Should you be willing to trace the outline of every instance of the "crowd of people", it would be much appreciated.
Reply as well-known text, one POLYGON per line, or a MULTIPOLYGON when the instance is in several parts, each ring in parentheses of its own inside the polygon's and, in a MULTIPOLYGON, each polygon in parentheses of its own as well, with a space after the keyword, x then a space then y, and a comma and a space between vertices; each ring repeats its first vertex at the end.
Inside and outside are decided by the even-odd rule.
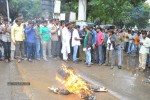
POLYGON ((67 62, 71 59, 74 63, 78 63, 79 60, 83 61, 89 67, 93 65, 93 64, 97 64, 101 65, 108 66, 113 69, 115 65, 116 57, 118 64, 118 68, 121 69, 122 67, 122 55, 125 53, 129 55, 136 54, 134 55, 139 56, 139 70, 144 71, 146 67, 146 64, 150 64, 150 33, 146 31, 138 31, 126 29, 127 30, 116 29, 118 28, 111 29, 110 27, 106 27, 103 29, 100 27, 95 27, 91 25, 88 25, 82 28, 74 23, 67 23, 64 21, 59 21, 59 19, 53 19, 49 18, 48 20, 44 20, 44 18, 38 18, 31 20, 31 19, 24 23, 23 22, 23 16, 20 14, 10 26, 8 19, 2 19, 2 15, 0 18, 0 58, 4 58, 6 62, 14 61, 14 57, 20 64, 23 60, 27 60, 31 63, 34 59, 39 61, 42 60, 47 61, 51 58, 52 59, 61 59, 67 62), (4 48, 4 50, 1 49, 4 48))

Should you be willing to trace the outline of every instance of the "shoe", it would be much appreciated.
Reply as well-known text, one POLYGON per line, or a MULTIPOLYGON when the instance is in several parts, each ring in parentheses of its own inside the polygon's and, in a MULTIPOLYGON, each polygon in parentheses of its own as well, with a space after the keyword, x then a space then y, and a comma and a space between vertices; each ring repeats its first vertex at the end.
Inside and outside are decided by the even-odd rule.
POLYGON ((8 62, 11 62, 10 58, 9 60, 8 58, 8 62))
POLYGON ((109 65, 106 63, 102 65, 107 66, 109 65))
POLYGON ((8 59, 6 59, 5 62, 8 63, 8 59))
POLYGON ((99 65, 100 66, 102 66, 101 62, 99 65))
POLYGON ((77 61, 74 61, 75 64, 77 64, 77 61))
POLYGON ((115 66, 111 66, 111 69, 115 68, 113 67, 115 66))
POLYGON ((50 55, 49 58, 52 58, 52 55, 50 55))
POLYGON ((62 60, 67 63, 69 62, 66 60, 62 60))
POLYGON ((27 58, 21 58, 21 60, 25 60, 27 58))
POLYGON ((146 70, 142 68, 139 69, 140 72, 144 72, 146 70))
POLYGON ((94 63, 91 63, 91 65, 94 65, 94 63))
POLYGON ((87 67, 91 67, 91 64, 88 64, 87 67))
POLYGON ((21 59, 20 60, 19 58, 18 63, 21 63, 21 59))
POLYGON ((45 60, 43 61, 48 61, 47 58, 42 58, 45 60))
POLYGON ((42 59, 38 58, 36 59, 39 61, 42 59))
POLYGON ((57 60, 57 57, 53 57, 54 60, 57 60))
POLYGON ((21 58, 21 60, 23 60, 27 61, 29 59, 25 58, 21 58))
POLYGON ((59 56, 55 58, 58 60, 62 60, 61 59, 59 56))
POLYGON ((30 62, 32 62, 32 60, 30 59, 27 60, 30 62))
POLYGON ((85 62, 85 65, 87 65, 89 64, 85 62))
POLYGON ((118 66, 118 69, 122 69, 122 66, 118 66))

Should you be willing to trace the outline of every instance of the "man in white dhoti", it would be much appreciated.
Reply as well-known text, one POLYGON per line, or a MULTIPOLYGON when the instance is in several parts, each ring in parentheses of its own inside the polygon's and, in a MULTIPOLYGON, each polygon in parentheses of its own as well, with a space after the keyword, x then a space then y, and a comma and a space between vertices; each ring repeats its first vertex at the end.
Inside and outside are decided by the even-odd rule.
POLYGON ((63 55, 63 59, 66 63, 68 59, 68 55, 70 52, 70 42, 71 34, 67 27, 66 28, 66 24, 64 21, 62 24, 62 48, 61 52, 63 55))

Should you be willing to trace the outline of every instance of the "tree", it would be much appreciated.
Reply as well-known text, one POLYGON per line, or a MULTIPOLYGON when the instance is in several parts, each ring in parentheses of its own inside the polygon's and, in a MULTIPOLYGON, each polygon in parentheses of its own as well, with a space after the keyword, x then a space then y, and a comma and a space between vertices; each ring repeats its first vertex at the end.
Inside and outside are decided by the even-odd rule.
MULTIPOLYGON (((22 13, 23 14, 25 19, 27 19, 31 17, 35 17, 40 16, 41 12, 41 7, 40 0, 9 0, 10 16, 11 19, 13 20, 17 17, 18 13, 22 13)), ((3 16, 6 17, 7 15, 6 5, 6 1, 5 0, 1 0, 0 3, 0 14, 1 12, 3 16)))
POLYGON ((128 18, 125 22, 125 25, 128 27, 134 27, 136 25, 139 29, 143 28, 147 28, 145 27, 149 25, 148 21, 149 23, 150 16, 150 11, 149 13, 150 9, 150 8, 149 4, 144 3, 142 6, 143 14, 141 17, 137 18, 133 17, 132 15, 129 17, 128 18))
POLYGON ((107 23, 111 23, 121 27, 121 26, 126 25, 127 27, 131 26, 129 27, 134 27, 135 25, 142 28, 142 27, 146 27, 144 26, 148 25, 148 19, 150 19, 149 16, 150 7, 149 5, 144 3, 146 1, 144 0, 136 0, 138 2, 134 2, 135 0, 92 0, 88 2, 88 12, 90 16, 90 19, 88 15, 88 17, 90 20, 92 16, 94 18, 92 19, 100 18, 101 22, 101 23, 105 24, 107 23), (142 5, 143 15, 144 16, 142 16, 137 19, 132 16, 132 13, 133 9, 137 8, 140 5, 142 5))
POLYGON ((10 5, 15 11, 13 12, 22 13, 25 19, 32 18, 40 16, 41 12, 41 9, 40 0, 11 0, 10 5))
POLYGON ((65 13, 69 13, 67 12, 72 11, 77 12, 78 10, 78 0, 61 0, 62 5, 61 8, 61 12, 65 13))

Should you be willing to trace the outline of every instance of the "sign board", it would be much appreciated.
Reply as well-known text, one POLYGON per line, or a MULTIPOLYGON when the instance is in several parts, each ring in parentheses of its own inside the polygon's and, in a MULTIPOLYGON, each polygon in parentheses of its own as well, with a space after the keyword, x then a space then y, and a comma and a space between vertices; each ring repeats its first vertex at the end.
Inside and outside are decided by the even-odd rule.
POLYGON ((76 20, 76 13, 74 12, 70 12, 69 22, 75 22, 76 20))
POLYGON ((54 13, 60 13, 61 3, 61 1, 55 0, 54 13))
POLYGON ((65 13, 61 13, 60 16, 60 20, 65 20, 66 14, 65 13))

